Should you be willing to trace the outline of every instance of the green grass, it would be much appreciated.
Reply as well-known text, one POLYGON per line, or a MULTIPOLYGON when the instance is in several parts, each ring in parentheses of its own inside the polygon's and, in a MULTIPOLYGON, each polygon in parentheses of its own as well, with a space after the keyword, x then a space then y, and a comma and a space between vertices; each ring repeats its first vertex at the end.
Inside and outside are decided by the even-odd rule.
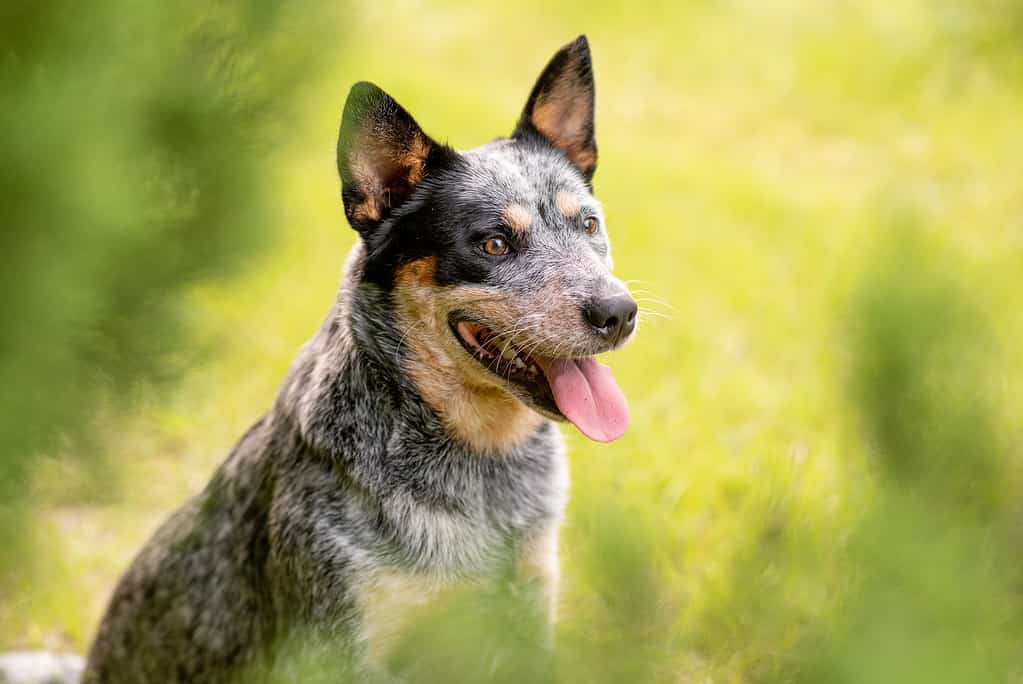
MULTIPOLYGON (((876 500, 879 484, 851 392, 850 339, 855 294, 879 243, 904 227, 887 216, 910 211, 926 248, 945 255, 956 270, 946 274, 986 314, 999 350, 999 373, 1008 384, 1023 378, 1023 308, 1018 305, 1023 224, 1021 92, 1014 55, 944 13, 952 2, 701 2, 604 5, 521 3, 486 10, 452 4, 360 3, 337 29, 337 62, 314 87, 281 147, 274 196, 278 230, 274 247, 245 266, 240 276, 194 292, 187 305, 197 340, 194 364, 171 393, 144 393, 130 417, 97 410, 113 484, 97 490, 84 466, 45 458, 37 471, 39 558, 25 571, 19 605, 0 610, 0 645, 85 648, 114 582, 157 523, 202 485, 242 431, 266 409, 300 344, 314 332, 334 297, 343 257, 355 238, 342 215, 332 152, 346 89, 356 80, 373 80, 403 103, 431 135, 465 149, 510 131, 538 72, 555 48, 586 31, 595 56, 601 160, 594 186, 606 209, 618 274, 640 290, 645 315, 636 342, 609 359, 631 404, 633 423, 626 437, 610 446, 596 445, 566 428, 573 472, 573 499, 564 533, 565 629, 598 630, 608 596, 630 590, 594 573, 594 542, 611 519, 642 536, 643 569, 656 579, 657 628, 643 639, 663 655, 652 679, 745 682, 788 677, 812 636, 841 620, 841 599, 860 582, 849 563, 851 537, 876 500)), ((995 419, 1008 423, 1023 407, 1009 392, 995 419)), ((985 19, 1010 5, 959 6, 985 19)))

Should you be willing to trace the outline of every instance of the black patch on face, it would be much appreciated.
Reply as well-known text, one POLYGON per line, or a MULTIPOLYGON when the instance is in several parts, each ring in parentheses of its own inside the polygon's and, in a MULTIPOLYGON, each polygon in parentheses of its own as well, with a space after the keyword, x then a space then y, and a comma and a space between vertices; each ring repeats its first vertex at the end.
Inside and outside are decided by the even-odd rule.
POLYGON ((442 187, 461 171, 456 160, 424 187, 410 204, 398 212, 368 244, 365 279, 385 289, 393 288, 395 274, 402 265, 427 257, 434 257, 436 264, 434 275, 437 285, 477 284, 486 282, 494 265, 495 257, 489 257, 481 249, 482 242, 500 231, 499 219, 486 209, 457 202, 442 187))

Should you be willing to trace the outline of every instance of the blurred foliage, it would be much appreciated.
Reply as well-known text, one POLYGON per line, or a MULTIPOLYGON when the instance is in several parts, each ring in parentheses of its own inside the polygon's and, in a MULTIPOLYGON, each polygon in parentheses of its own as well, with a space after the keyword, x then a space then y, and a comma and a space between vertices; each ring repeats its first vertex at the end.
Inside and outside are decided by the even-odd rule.
POLYGON ((0 123, 7 136, 0 171, 0 200, 7 225, 0 235, 3 323, 0 335, 0 582, 8 577, 12 562, 25 563, 21 517, 32 460, 77 438, 72 449, 79 457, 89 453, 82 439, 93 425, 97 403, 116 402, 142 381, 175 378, 184 368, 170 353, 180 352, 187 319, 180 300, 185 287, 236 268, 269 235, 266 179, 267 145, 298 86, 312 71, 315 55, 290 35, 297 31, 303 42, 317 35, 316 25, 295 6, 266 2, 175 2, 146 4, 111 0, 83 5, 61 0, 13 1, 0 6, 0 87, 4 91, 0 123))
POLYGON ((849 561, 859 580, 846 600, 836 629, 813 640, 800 680, 820 682, 950 682, 1013 681, 1023 669, 1020 653, 1022 609, 1019 521, 1020 482, 1012 474, 1014 454, 996 417, 1004 394, 1005 360, 991 336, 990 326, 967 287, 969 269, 957 258, 923 239, 915 217, 901 209, 879 223, 888 234, 856 294, 850 382, 882 483, 878 498, 852 539, 849 561))
MULTIPOLYGON (((4 198, 24 225, 47 225, 15 245, 10 311, 19 346, 3 356, 4 406, 24 445, 92 419, 116 481, 96 492, 92 465, 51 446, 31 477, 40 564, 18 569, 19 601, 0 608, 0 644, 85 647, 116 577, 159 520, 203 484, 240 433, 265 409, 294 354, 332 302, 341 262, 354 237, 343 222, 330 153, 347 85, 368 78, 392 93, 432 135, 465 149, 509 131, 537 73, 554 48, 585 30, 594 49, 601 162, 595 181, 614 241, 617 270, 633 286, 644 312, 636 342, 610 360, 633 408, 630 432, 612 446, 597 446, 566 430, 573 467, 573 498, 563 536, 563 599, 553 651, 511 584, 445 598, 418 618, 385 659, 386 669, 411 681, 977 682, 1020 679, 1019 511, 1023 364, 1023 257, 1021 4, 1012 0, 918 0, 843 2, 524 3, 487 9, 446 2, 357 3, 350 10, 343 53, 307 87, 287 128, 265 135, 268 113, 294 92, 297 56, 338 50, 321 23, 282 41, 284 10, 259 8, 248 23, 219 22, 232 12, 175 6, 165 22, 118 23, 120 4, 44 38, 13 36, 71 74, 63 87, 4 61, 4 76, 34 109, 16 108, 12 153, 34 188, 4 198), (207 158, 166 142, 182 134, 139 113, 176 107, 135 107, 163 87, 158 71, 187 94, 236 93, 193 83, 194 64, 213 64, 175 38, 181 32, 239 46, 229 77, 214 69, 213 84, 237 81, 251 106, 232 110, 233 94, 194 107, 192 122, 234 120, 227 144, 198 125, 207 158), (136 394, 130 412, 90 406, 99 367, 105 391, 137 376, 172 375, 176 383, 136 394), (156 213, 169 264, 153 265, 132 248, 139 206, 183 209, 156 213), (221 162, 258 157, 259 145, 224 154, 233 136, 273 143, 272 170, 220 177, 221 162), (279 238, 274 252, 251 257, 228 281, 180 290, 181 281, 220 272, 260 234, 279 238), (214 350, 192 370, 164 352, 178 342, 182 312, 199 348, 214 350), (240 207, 200 200, 185 182, 205 173, 240 207), (49 239, 85 225, 122 227, 56 251, 49 239), (68 164, 28 152, 33 138, 60 143, 68 164), (92 44, 105 18, 117 31, 92 44), (58 301, 46 326, 31 319, 58 301), (101 294, 125 286, 125 304, 101 294), (222 215, 199 228, 199 211, 222 215)), ((279 681, 337 681, 350 665, 343 652, 302 642, 282 651, 279 681)), ((31 12, 11 34, 70 15, 31 12)))
MULTIPOLYGON (((589 530, 587 556, 582 560, 593 585, 588 588, 589 602, 571 608, 571 619, 553 636, 547 625, 538 587, 517 582, 512 568, 492 582, 479 586, 438 592, 430 601, 412 608, 396 638, 370 658, 368 667, 333 640, 324 642, 306 634, 289 642, 280 650, 270 680, 276 684, 296 682, 392 682, 396 680, 428 684, 446 682, 540 683, 551 682, 643 682, 670 679, 672 614, 659 583, 654 542, 643 524, 625 511, 594 508, 579 517, 589 530)), ((254 673, 246 673, 239 681, 248 681, 254 673)))
POLYGON ((1017 79, 1023 77, 1023 53, 1020 43, 1023 32, 1023 3, 1018 0, 976 0, 970 3, 959 0, 934 0, 935 16, 941 38, 959 50, 963 57, 971 61, 981 60, 1017 79))

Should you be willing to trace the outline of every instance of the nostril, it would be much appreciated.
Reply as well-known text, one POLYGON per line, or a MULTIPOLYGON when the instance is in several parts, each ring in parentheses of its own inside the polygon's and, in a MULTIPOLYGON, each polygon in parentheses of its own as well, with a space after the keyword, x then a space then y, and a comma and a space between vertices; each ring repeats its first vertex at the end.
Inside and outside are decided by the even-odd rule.
POLYGON ((634 300, 630 298, 626 298, 622 304, 622 317, 625 322, 620 326, 616 336, 616 343, 631 334, 635 328, 638 307, 634 300))

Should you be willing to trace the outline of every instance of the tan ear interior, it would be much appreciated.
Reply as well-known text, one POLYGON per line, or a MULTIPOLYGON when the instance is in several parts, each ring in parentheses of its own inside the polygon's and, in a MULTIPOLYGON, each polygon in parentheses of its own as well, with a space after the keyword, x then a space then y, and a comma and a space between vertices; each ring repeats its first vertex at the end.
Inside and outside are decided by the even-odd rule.
POLYGON ((588 125, 593 116, 592 101, 586 88, 569 74, 562 74, 551 84, 550 88, 538 97, 531 113, 530 120, 534 127, 564 152, 575 165, 587 172, 593 169, 596 163, 596 156, 588 143, 588 125))
POLYGON ((411 192, 422 180, 425 174, 426 161, 430 151, 430 144, 422 133, 416 132, 410 141, 403 143, 386 139, 361 139, 355 144, 349 162, 350 171, 364 197, 362 201, 351 206, 348 211, 353 219, 377 221, 384 217, 384 212, 392 206, 394 196, 403 196, 411 192))

